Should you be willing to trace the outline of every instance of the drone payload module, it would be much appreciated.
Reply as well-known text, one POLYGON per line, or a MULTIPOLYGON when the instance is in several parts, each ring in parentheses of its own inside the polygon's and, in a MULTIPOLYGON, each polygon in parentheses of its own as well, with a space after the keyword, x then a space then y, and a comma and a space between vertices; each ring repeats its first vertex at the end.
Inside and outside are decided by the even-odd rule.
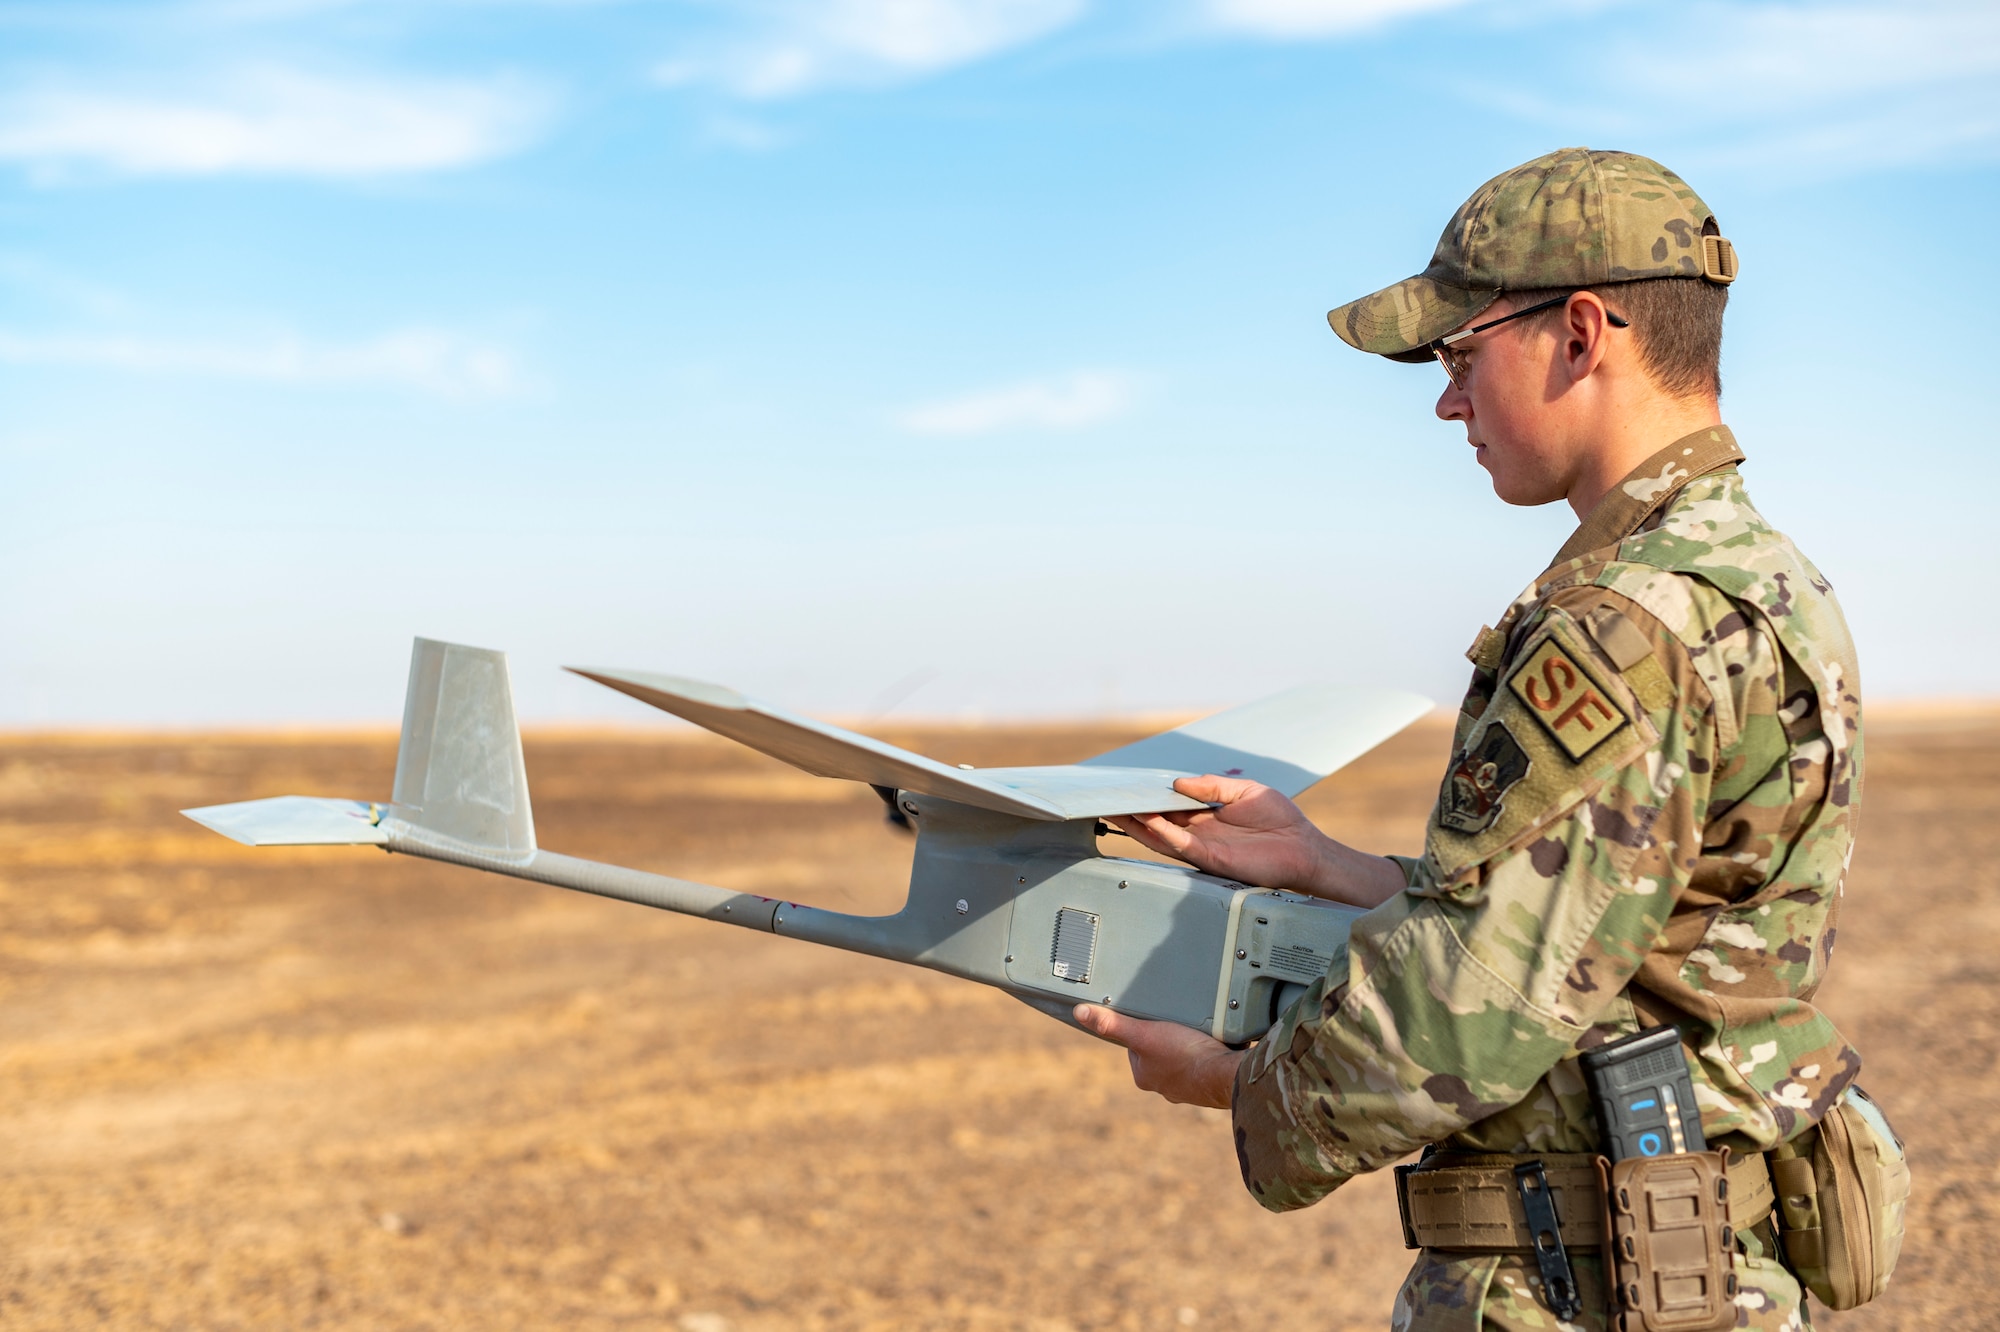
POLYGON ((1200 1029, 1236 1046, 1257 1038, 1344 948, 1356 910, 1292 892, 1250 887, 1179 866, 1101 855, 1096 838, 1102 817, 1203 808, 1171 785, 1178 777, 1214 773, 1246 777, 1294 795, 1401 730, 1431 708, 1411 692, 1306 686, 1153 736, 1071 766, 962 769, 696 681, 646 673, 576 668, 577 673, 817 775, 865 782, 879 789, 917 833, 907 904, 890 917, 853 916, 541 850, 536 844, 523 756, 503 653, 418 638, 415 645, 390 803, 290 795, 182 811, 190 818, 245 845, 371 845, 932 968, 994 986, 1067 1023, 1078 1001, 1200 1029))

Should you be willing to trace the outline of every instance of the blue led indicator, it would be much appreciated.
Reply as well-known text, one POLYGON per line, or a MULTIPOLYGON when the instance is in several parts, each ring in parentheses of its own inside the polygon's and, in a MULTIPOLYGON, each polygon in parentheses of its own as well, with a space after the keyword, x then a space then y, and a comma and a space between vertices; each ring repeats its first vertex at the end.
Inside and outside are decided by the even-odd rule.
POLYGON ((1632 1102, 1627 1109, 1634 1112, 1642 1110, 1655 1108, 1658 1103, 1654 1098, 1648 1098, 1643 1100, 1632 1102))
POLYGON ((1640 1135, 1637 1141, 1637 1145, 1640 1155, 1647 1157, 1659 1156, 1663 1148, 1663 1142, 1661 1137, 1658 1133, 1649 1131, 1640 1135))

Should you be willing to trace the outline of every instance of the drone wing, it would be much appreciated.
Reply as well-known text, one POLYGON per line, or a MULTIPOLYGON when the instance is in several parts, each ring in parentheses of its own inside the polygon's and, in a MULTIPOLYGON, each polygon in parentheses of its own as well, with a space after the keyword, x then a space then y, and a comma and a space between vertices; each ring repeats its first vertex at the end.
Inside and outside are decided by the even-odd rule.
POLYGON ((1367 691, 1300 690, 1197 722, 1075 765, 974 769, 955 768, 884 742, 752 700, 725 688, 671 676, 593 668, 569 670, 812 773, 905 790, 1031 819, 1064 820, 1202 808, 1203 803, 1172 790, 1175 778, 1209 772, 1246 776, 1294 793, 1403 728, 1429 709, 1430 703, 1414 695, 1367 691))
POLYGON ((1247 778, 1295 796, 1429 713, 1433 705, 1428 699, 1411 692, 1311 684, 1213 715, 1083 761, 1083 767, 1154 768, 1189 774, 1216 774, 1247 778))
POLYGON ((996 770, 959 769, 849 730, 746 698, 731 689, 660 674, 571 667, 574 672, 814 774, 916 792, 1032 819, 1055 820, 1077 817, 1057 802, 992 777, 996 770))

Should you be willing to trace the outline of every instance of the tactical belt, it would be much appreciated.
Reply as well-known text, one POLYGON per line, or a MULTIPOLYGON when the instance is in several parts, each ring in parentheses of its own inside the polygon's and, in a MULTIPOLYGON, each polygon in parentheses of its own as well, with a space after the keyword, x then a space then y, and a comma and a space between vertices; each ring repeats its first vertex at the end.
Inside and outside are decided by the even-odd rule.
MULTIPOLYGON (((1562 1241, 1571 1249, 1594 1249, 1604 1245, 1605 1191, 1595 1153, 1471 1153, 1438 1151, 1416 1163, 1396 1167, 1397 1194, 1406 1247, 1481 1252, 1532 1251, 1534 1247, 1513 1168, 1528 1161, 1542 1161, 1560 1224, 1562 1241)), ((1728 1170, 1728 1214, 1732 1229, 1745 1230, 1768 1218, 1776 1203, 1770 1171, 1762 1153, 1730 1159, 1728 1170)))

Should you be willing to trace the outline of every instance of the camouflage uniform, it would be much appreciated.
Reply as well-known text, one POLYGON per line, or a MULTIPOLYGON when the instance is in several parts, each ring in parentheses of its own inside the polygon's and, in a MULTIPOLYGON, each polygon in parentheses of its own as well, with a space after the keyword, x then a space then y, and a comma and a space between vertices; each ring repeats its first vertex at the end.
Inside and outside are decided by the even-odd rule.
MULTIPOLYGON (((1593 1152, 1600 1146, 1576 1052, 1663 1022, 1682 1031, 1709 1142, 1743 1153, 1775 1146, 1819 1117, 1858 1073, 1859 1057, 1811 1001, 1829 960, 1837 901, 1852 845, 1862 762, 1858 677, 1843 617, 1824 578, 1751 507, 1735 465, 1742 455, 1720 427, 1677 440, 1627 477, 1596 506, 1554 561, 1467 653, 1476 663, 1422 858, 1400 858, 1408 888, 1357 923, 1348 952, 1244 1061, 1234 1093, 1235 1136, 1245 1183, 1266 1208, 1296 1209, 1429 1143, 1479 1152, 1593 1152)), ((1529 1253, 1474 1255, 1424 1250, 1405 1284, 1394 1317, 1397 1328, 1555 1327, 1529 1253)), ((1801 1289, 1756 1234, 1743 1231, 1738 1326, 1803 1327, 1801 1289)), ((1606 1304, 1598 1255, 1573 1252, 1588 1326, 1603 1326, 1606 1304)))

